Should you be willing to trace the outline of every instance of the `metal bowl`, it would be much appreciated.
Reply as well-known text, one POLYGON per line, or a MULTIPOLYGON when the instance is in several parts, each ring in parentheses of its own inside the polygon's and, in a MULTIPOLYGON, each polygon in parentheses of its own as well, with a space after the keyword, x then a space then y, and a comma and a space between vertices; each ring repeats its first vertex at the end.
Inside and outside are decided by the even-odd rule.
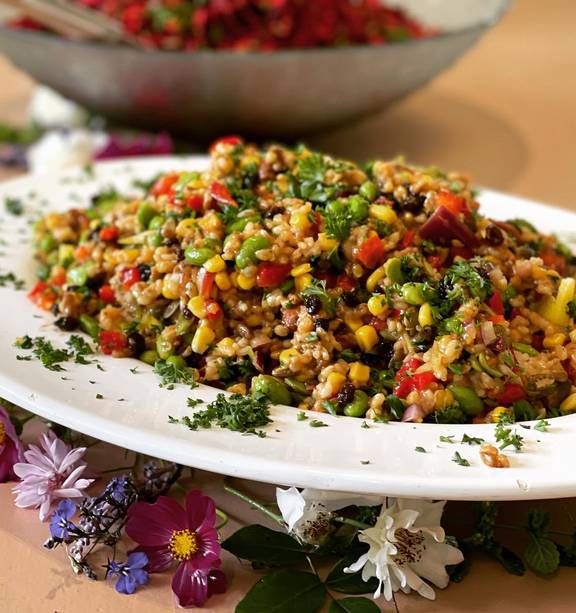
MULTIPOLYGON (((222 133, 236 132, 255 137, 291 138, 353 120, 377 111, 420 87, 450 65, 479 39, 502 16, 510 0, 467 1, 467 24, 429 38, 386 45, 277 51, 272 53, 216 51, 177 52, 140 50, 111 44, 71 41, 51 34, 0 28, 0 52, 35 79, 95 112, 125 124, 155 130, 169 130, 178 135, 204 139, 222 133)), ((454 8, 454 0, 435 0, 425 4, 432 7, 437 23, 454 8)))

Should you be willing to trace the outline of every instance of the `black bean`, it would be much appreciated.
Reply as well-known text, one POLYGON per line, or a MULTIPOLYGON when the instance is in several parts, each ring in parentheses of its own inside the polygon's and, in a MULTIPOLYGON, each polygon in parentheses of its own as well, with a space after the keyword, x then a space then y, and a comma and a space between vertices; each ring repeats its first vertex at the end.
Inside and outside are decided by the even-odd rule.
POLYGON ((314 323, 316 327, 316 328, 320 328, 324 330, 328 330, 329 325, 331 321, 327 318, 318 317, 314 317, 314 323))
POLYGON ((145 264, 140 264, 137 266, 138 272, 139 270, 141 280, 145 282, 149 280, 151 275, 151 268, 149 265, 145 264))
POLYGON ((339 405, 343 406, 353 401, 355 392, 355 387, 350 383, 345 383, 340 390, 336 396, 336 400, 339 405))
POLYGON ((413 194, 412 192, 408 192, 407 196, 403 200, 399 201, 399 206, 402 211, 414 214, 419 214, 423 209, 424 204, 426 197, 422 194, 413 194))
POLYGON ((355 292, 344 292, 341 296, 342 301, 348 306, 352 307, 358 304, 358 300, 355 292))
POLYGON ((491 223, 486 229, 486 240, 490 245, 494 246, 498 246, 502 244, 504 240, 504 234, 502 230, 497 226, 491 223))
POLYGON ((193 318, 193 314, 187 306, 184 306, 182 309, 182 314, 184 318, 184 319, 189 320, 193 318))
POLYGON ((86 282, 86 286, 90 289, 95 290, 99 289, 106 281, 106 274, 104 272, 96 274, 92 277, 88 278, 86 282))
POLYGON ((79 320, 73 317, 68 316, 64 316, 59 318, 54 322, 57 327, 62 330, 67 331, 71 331, 77 329, 79 324, 79 320))
POLYGON ((306 307, 307 312, 311 315, 315 315, 315 314, 319 313, 322 308, 322 303, 319 297, 312 295, 306 295, 304 298, 304 303, 306 307))
POLYGON ((127 339, 128 347, 131 351, 132 355, 137 356, 141 355, 146 349, 146 345, 144 337, 138 332, 134 332, 129 334, 127 339))

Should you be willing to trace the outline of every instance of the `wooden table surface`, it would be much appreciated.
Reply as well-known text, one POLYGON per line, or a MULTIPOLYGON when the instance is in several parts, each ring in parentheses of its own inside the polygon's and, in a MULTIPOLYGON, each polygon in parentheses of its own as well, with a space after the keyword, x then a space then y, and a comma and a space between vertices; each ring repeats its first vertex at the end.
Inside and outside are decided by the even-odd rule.
MULTIPOLYGON (((504 20, 455 66, 426 88, 380 115, 309 140, 310 144, 332 153, 360 160, 403 153, 412 161, 467 171, 476 183, 516 193, 576 210, 573 181, 576 171, 576 34, 576 4, 570 0, 517 0, 504 20)), ((104 582, 93 583, 72 576, 61 554, 45 552, 40 546, 46 535, 46 526, 38 524, 35 512, 14 509, 9 484, 0 487, 0 611, 8 613, 108 613, 117 611, 154 613, 176 609, 169 592, 168 577, 155 576, 150 588, 131 598, 119 596, 104 582)), ((574 569, 562 569, 554 579, 542 579, 529 574, 522 578, 509 576, 493 561, 479 557, 470 576, 462 584, 450 586, 433 604, 414 596, 399 596, 398 609, 403 613, 472 611, 479 613, 498 611, 509 613, 568 613, 575 610, 574 569)), ((0 58, 0 121, 22 121, 33 83, 0 58)), ((212 599, 206 610, 220 612, 233 611, 235 603, 257 576, 246 567, 227 557, 224 566, 232 581, 228 594, 212 599)), ((259 520, 229 498, 220 500, 235 520, 230 529, 243 520, 259 520)), ((209 491, 218 491, 218 478, 204 474, 200 478, 209 491)), ((573 507, 575 501, 557 503, 558 514, 563 512, 566 503, 573 507)))

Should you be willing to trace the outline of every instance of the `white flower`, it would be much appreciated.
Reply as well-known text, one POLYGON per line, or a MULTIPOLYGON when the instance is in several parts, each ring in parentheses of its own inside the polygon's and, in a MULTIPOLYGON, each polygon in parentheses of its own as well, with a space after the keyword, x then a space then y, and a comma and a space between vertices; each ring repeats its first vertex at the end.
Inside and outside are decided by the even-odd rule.
POLYGON ((108 141, 108 137, 103 133, 79 129, 67 132, 61 131, 49 131, 28 149, 27 156, 28 165, 32 172, 50 172, 54 170, 78 166, 83 166, 91 162, 95 153, 103 148, 108 141))
POLYGON ((81 107, 49 88, 42 86, 38 86, 35 90, 30 103, 29 110, 29 114, 32 121, 39 126, 43 128, 76 128, 85 125, 88 119, 88 113, 81 107))
POLYGON ((368 506, 381 505, 383 501, 382 497, 356 495, 343 492, 333 492, 311 489, 305 489, 300 492, 295 486, 285 490, 280 488, 276 488, 276 496, 278 507, 290 533, 294 535, 302 541, 311 544, 319 544, 325 536, 329 533, 330 527, 329 523, 334 511, 351 505, 368 506))
POLYGON ((386 600, 391 600, 393 593, 399 589, 407 593, 412 589, 428 599, 435 599, 435 592, 423 578, 440 588, 448 586, 449 578, 444 566, 460 563, 463 559, 462 553, 456 548, 445 543, 445 534, 440 524, 445 502, 430 502, 422 500, 406 500, 398 499, 388 508, 383 507, 375 526, 360 531, 359 540, 369 545, 369 550, 343 572, 352 573, 362 570, 362 577, 365 582, 374 576, 380 581, 373 598, 377 598, 383 593, 386 600))

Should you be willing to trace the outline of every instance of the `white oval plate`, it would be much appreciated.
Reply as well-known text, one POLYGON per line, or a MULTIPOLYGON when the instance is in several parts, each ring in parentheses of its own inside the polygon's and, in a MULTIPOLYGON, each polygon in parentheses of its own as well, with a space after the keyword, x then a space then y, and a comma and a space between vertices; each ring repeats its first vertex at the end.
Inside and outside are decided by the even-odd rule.
MULTIPOLYGON (((520 499, 576 496, 575 451, 576 415, 553 420, 547 433, 515 426, 526 441, 521 453, 507 452, 511 461, 510 469, 488 469, 479 458, 478 447, 459 444, 463 434, 494 441, 494 425, 372 424, 365 428, 361 419, 318 415, 328 427, 311 428, 308 421, 297 421, 297 409, 279 406, 272 409, 273 423, 266 428, 266 439, 218 429, 191 432, 184 427, 168 423, 168 414, 178 418, 189 413, 185 402, 190 395, 210 402, 219 391, 201 384, 194 392, 181 385, 172 391, 158 388, 158 379, 150 367, 134 360, 98 357, 104 372, 94 366, 67 365, 64 373, 48 371, 37 361, 17 361, 16 356, 22 352, 13 346, 15 338, 22 335, 42 335, 63 346, 67 336, 52 325, 53 317, 36 309, 26 298, 26 292, 0 287, 0 395, 45 418, 122 447, 218 473, 272 483, 395 496, 453 499, 520 499), (463 468, 451 460, 457 450, 472 466, 463 468), (440 442, 439 436, 454 436, 454 444, 440 442), (417 446, 426 449, 426 453, 416 451, 417 446), (138 364, 136 375, 129 371, 138 364)), ((50 210, 64 210, 72 206, 86 206, 90 196, 109 184, 129 193, 134 179, 149 179, 161 171, 205 168, 208 159, 201 157, 170 157, 108 162, 96 166, 92 175, 80 170, 49 176, 28 176, 0 185, 0 272, 12 271, 32 285, 34 277, 30 218, 50 210), (21 198, 25 202, 26 214, 18 218, 7 214, 2 202, 8 196, 21 198)), ((576 214, 487 190, 480 195, 484 213, 499 219, 518 217, 529 219, 544 231, 576 231, 576 214)))

